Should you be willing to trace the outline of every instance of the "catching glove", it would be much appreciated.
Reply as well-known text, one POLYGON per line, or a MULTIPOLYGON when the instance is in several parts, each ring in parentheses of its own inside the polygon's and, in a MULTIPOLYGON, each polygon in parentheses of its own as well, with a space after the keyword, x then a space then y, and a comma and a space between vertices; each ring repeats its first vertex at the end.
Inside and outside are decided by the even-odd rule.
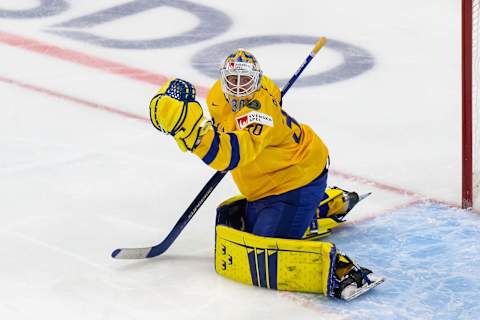
POLYGON ((150 115, 152 123, 159 130, 174 137, 182 152, 191 151, 199 144, 201 138, 208 130, 211 126, 211 122, 204 117, 202 107, 195 99, 195 88, 189 83, 180 79, 175 79, 168 82, 161 88, 159 92, 150 102, 150 115))

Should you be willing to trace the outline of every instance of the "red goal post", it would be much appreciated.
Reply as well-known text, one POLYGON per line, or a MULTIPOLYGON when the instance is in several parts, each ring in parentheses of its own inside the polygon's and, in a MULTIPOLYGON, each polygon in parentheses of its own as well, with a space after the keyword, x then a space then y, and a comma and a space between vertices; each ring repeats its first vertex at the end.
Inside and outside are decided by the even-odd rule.
POLYGON ((480 66, 478 53, 478 49, 480 14, 479 0, 462 0, 462 207, 480 209, 480 163, 479 154, 480 150, 479 145, 480 138, 479 133, 479 125, 478 121, 480 109, 479 88, 478 83, 480 79, 479 75, 480 71, 480 66))

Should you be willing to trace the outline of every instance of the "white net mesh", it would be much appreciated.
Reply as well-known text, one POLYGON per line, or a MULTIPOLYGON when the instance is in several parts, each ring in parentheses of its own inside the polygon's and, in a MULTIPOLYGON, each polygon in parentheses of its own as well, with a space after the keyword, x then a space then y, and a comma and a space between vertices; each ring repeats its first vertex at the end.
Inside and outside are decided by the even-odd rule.
POLYGON ((480 94, 479 90, 480 78, 480 58, 478 50, 479 43, 480 19, 480 0, 473 0, 472 29, 472 109, 472 131, 473 135, 472 140, 473 144, 472 148, 473 153, 472 157, 473 163, 473 200, 474 208, 480 209, 480 158, 479 154, 480 150, 480 131, 479 127, 480 125, 479 121, 480 107, 480 94))

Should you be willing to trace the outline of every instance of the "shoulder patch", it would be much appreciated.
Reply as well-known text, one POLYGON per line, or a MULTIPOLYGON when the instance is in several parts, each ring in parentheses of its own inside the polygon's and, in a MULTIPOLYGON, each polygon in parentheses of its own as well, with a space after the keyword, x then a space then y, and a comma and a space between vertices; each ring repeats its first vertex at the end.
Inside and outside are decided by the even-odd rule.
POLYGON ((248 103, 247 107, 251 109, 258 110, 261 108, 261 105, 259 101, 255 99, 255 100, 252 101, 248 103))
POLYGON ((273 119, 272 117, 266 114, 255 111, 252 111, 248 113, 239 117, 235 118, 237 127, 240 130, 248 126, 253 123, 265 125, 272 127, 274 126, 273 119))

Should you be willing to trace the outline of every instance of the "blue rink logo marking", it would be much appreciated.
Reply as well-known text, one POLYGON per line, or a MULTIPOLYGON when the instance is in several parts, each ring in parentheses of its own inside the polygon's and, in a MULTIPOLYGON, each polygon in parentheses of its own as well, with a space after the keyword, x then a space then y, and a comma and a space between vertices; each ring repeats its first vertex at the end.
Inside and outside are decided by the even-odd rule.
POLYGON ((187 1, 151 0, 136 0, 99 11, 55 25, 48 31, 74 40, 81 41, 104 47, 122 49, 136 49, 140 50, 178 47, 189 45, 211 39, 221 34, 230 29, 232 22, 230 18, 222 12, 214 8, 187 1), (190 13, 198 19, 199 23, 192 29, 174 36, 154 39, 142 40, 131 39, 129 40, 117 39, 96 35, 95 33, 87 31, 88 28, 107 23, 143 12, 154 9, 160 7, 172 7, 190 13), (54 28, 61 28, 57 30, 54 28))
MULTIPOLYGON (((342 56, 342 62, 338 65, 333 67, 328 70, 312 75, 302 75, 294 85, 297 87, 324 85, 347 80, 357 76, 373 68, 375 61, 372 55, 366 50, 359 47, 347 43, 332 39, 328 39, 326 48, 333 50, 342 56)), ((318 41, 318 37, 308 36, 284 35, 271 35, 259 36, 248 37, 220 43, 208 47, 193 56, 192 60, 192 64, 194 68, 213 79, 218 78, 218 62, 222 60, 228 53, 237 48, 256 48, 269 45, 288 44, 304 44, 310 46, 318 41)), ((287 79, 273 79, 281 87, 289 80, 287 79)))
POLYGON ((0 9, 0 18, 7 18, 22 19, 37 18, 53 16, 57 15, 66 11, 71 7, 66 1, 62 0, 38 0, 39 4, 33 8, 21 10, 10 10, 0 9))
MULTIPOLYGON (((232 25, 232 19, 225 13, 217 9, 205 5, 183 0, 174 1, 162 0, 133 0, 78 17, 54 24, 45 26, 44 31, 65 38, 98 46, 119 49, 147 50, 180 47, 202 42, 219 36, 228 31, 232 25), (150 39, 118 39, 96 34, 88 28, 103 25, 160 7, 170 7, 190 13, 198 19, 199 23, 190 30, 173 36, 150 39)), ((217 78, 218 62, 234 49, 241 47, 254 48, 264 46, 290 43, 311 45, 317 41, 319 37, 298 35, 258 35, 250 37, 236 39, 211 45, 192 54, 191 66, 200 72, 212 78, 217 78)), ((375 61, 372 55, 365 49, 334 39, 329 39, 327 48, 336 52, 342 56, 342 62, 326 71, 303 77, 297 81, 296 86, 313 86, 324 85, 342 81, 355 77, 373 68, 375 61)), ((0 9, 0 19, 34 19, 59 15, 67 11, 76 4, 61 0, 39 0, 38 5, 30 9, 18 10, 8 10, 0 9)), ((281 87, 287 79, 274 79, 281 87)))

